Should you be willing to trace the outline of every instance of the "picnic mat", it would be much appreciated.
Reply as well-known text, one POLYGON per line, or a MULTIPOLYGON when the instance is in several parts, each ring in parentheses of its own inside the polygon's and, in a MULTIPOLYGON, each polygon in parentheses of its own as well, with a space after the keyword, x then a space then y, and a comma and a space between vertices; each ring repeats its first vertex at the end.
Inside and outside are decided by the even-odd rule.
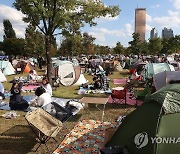
POLYGON ((127 82, 127 78, 123 78, 119 79, 113 79, 113 83, 117 85, 118 84, 126 84, 127 82))
POLYGON ((28 91, 26 92, 33 91, 34 91, 38 88, 36 87, 40 87, 36 85, 29 85, 27 86, 23 86, 22 89, 24 91, 28 91))
MULTIPOLYGON (((126 104, 134 106, 133 105, 141 106, 140 105, 144 102, 140 100, 138 100, 134 99, 136 98, 132 99, 130 98, 131 94, 130 92, 127 92, 126 97, 126 104)), ((113 101, 111 95, 110 95, 108 99, 108 103, 113 103, 113 101)), ((118 99, 114 99, 116 100, 114 101, 118 103, 118 99)), ((121 104, 122 104, 122 103, 121 102, 121 104)))
POLYGON ((67 134, 65 138, 60 144, 57 149, 52 153, 55 154, 67 154, 65 153, 74 154, 84 154, 99 153, 99 149, 103 148, 104 147, 105 135, 105 130, 111 128, 115 128, 117 127, 117 123, 115 121, 114 123, 108 122, 104 122, 102 126, 102 124, 100 121, 90 120, 84 120, 82 121, 77 123, 77 124, 72 130, 69 134, 67 134))

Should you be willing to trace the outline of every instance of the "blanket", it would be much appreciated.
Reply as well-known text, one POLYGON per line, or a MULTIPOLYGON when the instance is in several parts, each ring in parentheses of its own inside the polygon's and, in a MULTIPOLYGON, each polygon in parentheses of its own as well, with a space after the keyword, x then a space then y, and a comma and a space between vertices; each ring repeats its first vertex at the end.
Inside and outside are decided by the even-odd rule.
POLYGON ((127 82, 127 78, 123 78, 119 79, 113 79, 113 82, 115 85, 120 84, 126 84, 127 82))
POLYGON ((91 120, 84 120, 80 122, 78 122, 78 123, 69 134, 67 134, 65 138, 60 144, 57 149, 52 153, 54 154, 58 154, 62 153, 66 154, 67 153, 72 154, 76 153, 81 154, 87 153, 85 154, 98 153, 99 151, 99 149, 104 148, 105 134, 105 130, 110 128, 114 128, 117 127, 117 123, 105 122, 103 124, 99 121, 91 120))

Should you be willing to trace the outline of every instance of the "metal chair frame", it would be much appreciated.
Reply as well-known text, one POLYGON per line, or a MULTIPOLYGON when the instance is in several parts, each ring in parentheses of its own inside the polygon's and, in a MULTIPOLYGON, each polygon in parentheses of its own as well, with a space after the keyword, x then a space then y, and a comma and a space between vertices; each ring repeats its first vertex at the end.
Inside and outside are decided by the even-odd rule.
POLYGON ((55 118, 47 112, 40 108, 39 108, 35 110, 34 109, 34 113, 32 113, 33 111, 29 113, 29 112, 26 114, 35 114, 35 116, 39 116, 40 115, 36 114, 36 110, 41 110, 42 113, 46 113, 44 114, 45 118, 47 116, 49 116, 49 120, 50 118, 52 121, 45 121, 48 122, 51 124, 52 123, 50 122, 55 121, 57 122, 58 120, 58 127, 60 126, 62 128, 58 128, 58 131, 54 136, 54 132, 56 131, 53 131, 47 135, 41 130, 39 129, 37 125, 39 124, 34 125, 34 123, 32 122, 34 119, 29 120, 27 116, 29 115, 24 116, 26 117, 25 118, 31 129, 34 133, 38 142, 38 144, 39 144, 35 150, 35 152, 37 151, 42 144, 44 144, 49 152, 50 152, 48 147, 46 143, 52 138, 53 140, 57 142, 55 138, 53 137, 56 136, 58 134, 60 129, 62 129, 63 125, 62 122, 55 118))

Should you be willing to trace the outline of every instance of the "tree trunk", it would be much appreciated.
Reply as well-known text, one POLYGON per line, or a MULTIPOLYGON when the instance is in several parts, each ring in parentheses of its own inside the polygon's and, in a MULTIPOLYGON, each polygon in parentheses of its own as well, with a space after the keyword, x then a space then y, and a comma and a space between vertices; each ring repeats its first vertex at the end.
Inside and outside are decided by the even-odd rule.
POLYGON ((52 68, 52 64, 50 52, 51 47, 51 43, 52 37, 49 35, 48 34, 45 38, 46 48, 46 54, 47 68, 47 76, 50 84, 52 85, 52 72, 51 74, 52 70, 51 72, 52 68))

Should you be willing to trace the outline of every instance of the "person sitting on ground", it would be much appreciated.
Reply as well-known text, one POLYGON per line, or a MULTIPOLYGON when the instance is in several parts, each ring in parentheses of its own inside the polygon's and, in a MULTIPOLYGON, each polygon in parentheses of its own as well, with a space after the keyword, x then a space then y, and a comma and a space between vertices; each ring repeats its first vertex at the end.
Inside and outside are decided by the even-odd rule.
POLYGON ((38 107, 43 107, 50 103, 51 103, 51 97, 49 93, 47 92, 46 91, 43 87, 38 87, 35 92, 35 94, 37 97, 36 101, 34 103, 35 105, 33 106, 38 107))
POLYGON ((52 88, 50 84, 49 85, 49 81, 47 77, 43 77, 42 82, 42 86, 46 91, 47 92, 51 95, 49 96, 52 96, 52 88))
POLYGON ((103 76, 103 88, 104 90, 108 90, 109 88, 109 80, 110 82, 109 76, 108 78, 109 72, 107 70, 106 72, 103 76))
POLYGON ((33 71, 34 70, 30 70, 29 75, 28 73, 27 79, 29 82, 33 82, 36 81, 36 76, 33 71))
POLYGON ((30 70, 30 71, 27 77, 27 80, 31 83, 38 82, 36 81, 40 80, 41 77, 36 74, 38 73, 34 70, 30 70))
POLYGON ((139 76, 137 69, 134 69, 131 75, 130 76, 130 80, 141 80, 142 78, 140 74, 139 76))
POLYGON ((27 101, 23 99, 23 97, 21 95, 21 91, 23 83, 18 81, 14 80, 12 86, 10 90, 11 94, 10 99, 9 106, 11 109, 12 110, 25 110, 27 109, 29 105, 27 101))
POLYGON ((0 97, 2 97, 2 99, 5 99, 4 92, 4 87, 2 83, 0 81, 0 97))
POLYGON ((97 76, 96 75, 93 79, 94 84, 93 82, 93 87, 94 91, 96 89, 101 89, 101 84, 102 86, 100 78, 97 76))

